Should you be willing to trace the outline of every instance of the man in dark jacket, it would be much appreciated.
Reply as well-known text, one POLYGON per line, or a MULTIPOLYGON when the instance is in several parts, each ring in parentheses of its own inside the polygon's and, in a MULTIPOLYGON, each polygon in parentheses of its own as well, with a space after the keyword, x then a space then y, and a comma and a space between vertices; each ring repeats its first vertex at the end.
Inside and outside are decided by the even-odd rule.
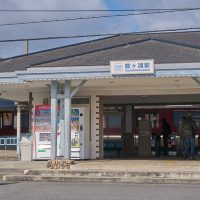
POLYGON ((166 155, 167 157, 168 153, 168 140, 169 136, 171 133, 171 128, 169 124, 164 117, 162 120, 162 129, 163 141, 164 151, 164 155, 166 155))
POLYGON ((180 132, 181 130, 181 136, 183 141, 184 149, 183 156, 185 157, 190 156, 191 159, 194 159, 195 153, 195 135, 196 129, 197 127, 195 122, 192 118, 191 115, 188 114, 188 116, 184 118, 182 122, 180 132))

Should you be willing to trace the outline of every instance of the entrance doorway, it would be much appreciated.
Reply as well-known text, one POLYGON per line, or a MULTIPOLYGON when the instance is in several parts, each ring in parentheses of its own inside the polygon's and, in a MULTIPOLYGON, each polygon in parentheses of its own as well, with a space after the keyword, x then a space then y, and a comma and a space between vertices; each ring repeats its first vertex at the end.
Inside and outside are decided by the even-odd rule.
POLYGON ((162 130, 162 120, 164 117, 169 124, 171 128, 171 134, 169 135, 167 143, 168 147, 168 156, 173 157, 177 157, 181 155, 181 149, 179 129, 182 117, 187 115, 188 112, 190 112, 195 122, 196 122, 197 128, 195 135, 195 143, 196 155, 200 155, 200 107, 197 105, 146 105, 142 106, 124 105, 116 105, 114 106, 108 105, 104 107, 103 117, 104 147, 104 157, 138 157, 138 139, 140 136, 140 131, 138 127, 138 123, 141 119, 142 115, 151 122, 151 153, 152 157, 156 156, 157 150, 156 144, 158 136, 160 136, 160 156, 164 156, 164 148, 162 130))
POLYGON ((119 157, 123 155, 123 139, 122 135, 123 131, 123 121, 124 107, 122 106, 104 106, 103 113, 103 132, 104 152, 104 157, 111 157, 109 156, 119 157))

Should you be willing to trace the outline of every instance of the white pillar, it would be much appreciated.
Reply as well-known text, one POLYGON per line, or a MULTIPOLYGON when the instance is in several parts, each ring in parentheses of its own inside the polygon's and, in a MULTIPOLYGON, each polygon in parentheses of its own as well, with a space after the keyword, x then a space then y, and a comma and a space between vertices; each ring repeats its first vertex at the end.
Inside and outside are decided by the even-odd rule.
POLYGON ((65 136, 64 132, 65 134, 65 130, 64 126, 65 128, 64 121, 64 99, 60 99, 60 132, 61 130, 60 137, 60 155, 63 156, 64 156, 65 148, 65 137, 63 136, 65 136))
POLYGON ((20 146, 19 145, 20 141, 21 137, 20 139, 21 135, 21 107, 19 104, 17 107, 17 156, 19 160, 20 158, 20 146))
POLYGON ((32 116, 33 112, 32 114, 33 103, 33 99, 32 92, 29 92, 29 101, 28 105, 29 115, 29 131, 28 131, 31 136, 33 134, 32 127, 32 116))
POLYGON ((54 160, 56 159, 57 153, 57 81, 52 81, 51 84, 51 159, 54 160))
POLYGON ((64 123, 65 135, 64 139, 65 141, 65 145, 64 158, 68 160, 71 159, 71 81, 67 80, 65 81, 64 90, 64 123))

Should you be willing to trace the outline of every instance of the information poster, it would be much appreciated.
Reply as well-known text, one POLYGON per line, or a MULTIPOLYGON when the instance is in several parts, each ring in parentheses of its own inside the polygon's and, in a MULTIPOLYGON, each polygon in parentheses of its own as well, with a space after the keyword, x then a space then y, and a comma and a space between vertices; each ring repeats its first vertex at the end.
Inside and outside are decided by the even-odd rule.
POLYGON ((11 126, 12 124, 12 113, 10 112, 5 112, 7 113, 3 113, 3 126, 11 126))

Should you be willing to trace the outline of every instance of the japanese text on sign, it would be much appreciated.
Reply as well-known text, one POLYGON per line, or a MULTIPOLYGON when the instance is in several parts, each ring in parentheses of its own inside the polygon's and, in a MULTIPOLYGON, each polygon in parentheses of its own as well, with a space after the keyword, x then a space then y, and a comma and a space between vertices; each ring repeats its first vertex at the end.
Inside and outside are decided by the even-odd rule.
POLYGON ((153 74, 154 72, 154 61, 152 60, 135 60, 137 61, 131 60, 127 60, 129 61, 112 61, 110 62, 111 68, 111 73, 114 74, 153 74))

